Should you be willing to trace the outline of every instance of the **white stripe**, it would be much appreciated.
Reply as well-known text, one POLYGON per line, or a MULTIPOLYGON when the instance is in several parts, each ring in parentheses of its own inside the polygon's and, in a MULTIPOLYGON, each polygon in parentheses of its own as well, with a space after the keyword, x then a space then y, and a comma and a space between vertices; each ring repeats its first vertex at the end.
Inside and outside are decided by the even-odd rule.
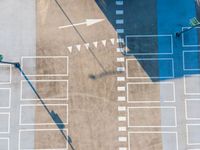
POLYGON ((119 33, 124 33, 124 29, 116 29, 116 32, 119 33))
POLYGON ((127 131, 127 128, 125 127, 118 127, 118 131, 127 131))
POLYGON ((118 106, 118 111, 126 111, 126 107, 124 106, 118 106))
POLYGON ((125 77, 117 77, 117 81, 125 81, 125 77))
POLYGON ((116 5, 123 5, 123 0, 117 0, 116 3, 116 5))
POLYGON ((127 137, 118 137, 119 142, 126 142, 127 141, 127 137))
POLYGON ((117 60, 117 62, 124 62, 125 58, 124 60, 124 57, 118 57, 117 60))
POLYGON ((124 24, 124 20, 122 19, 117 19, 116 22, 116 24, 124 24))
POLYGON ((119 116, 118 119, 118 121, 126 121, 126 117, 123 116, 119 116))
POLYGON ((118 52, 124 52, 124 48, 119 48, 119 47, 115 50, 118 52))
POLYGON ((124 39, 122 38, 118 38, 117 41, 117 43, 124 43, 124 39))
POLYGON ((119 147, 119 150, 127 150, 127 148, 125 147, 119 147))
POLYGON ((125 68, 123 67, 117 67, 117 71, 120 72, 125 71, 125 68))
POLYGON ((125 101, 127 99, 125 97, 121 96, 119 96, 118 99, 118 101, 125 101))
POLYGON ((120 91, 125 91, 125 87, 117 87, 117 90, 120 91))
POLYGON ((123 15, 124 13, 124 11, 122 10, 116 10, 116 15, 123 15))

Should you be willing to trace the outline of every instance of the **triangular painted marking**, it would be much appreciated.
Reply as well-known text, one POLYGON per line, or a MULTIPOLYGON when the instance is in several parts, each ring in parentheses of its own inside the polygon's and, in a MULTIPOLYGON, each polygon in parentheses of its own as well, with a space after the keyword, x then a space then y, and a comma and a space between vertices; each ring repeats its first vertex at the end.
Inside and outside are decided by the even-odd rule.
POLYGON ((76 45, 76 47, 78 50, 79 52, 81 49, 81 45, 76 45))
POLYGON ((72 46, 69 46, 68 49, 71 54, 72 51, 72 46))
POLYGON ((93 44, 95 47, 96 49, 97 47, 98 42, 93 42, 93 44))
POLYGON ((115 39, 113 38, 111 39, 110 40, 113 45, 115 44, 115 39))
POLYGON ((102 43, 105 47, 106 45, 106 40, 102 40, 102 43))
POLYGON ((89 50, 89 43, 85 43, 87 44, 84 44, 87 50, 88 48, 89 50))

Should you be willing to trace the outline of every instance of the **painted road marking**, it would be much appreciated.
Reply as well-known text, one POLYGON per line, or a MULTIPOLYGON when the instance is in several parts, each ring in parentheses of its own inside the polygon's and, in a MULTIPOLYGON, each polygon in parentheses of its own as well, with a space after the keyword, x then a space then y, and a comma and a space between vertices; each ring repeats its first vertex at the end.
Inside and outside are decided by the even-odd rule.
POLYGON ((150 103, 167 102, 171 102, 169 103, 175 102, 175 83, 173 82, 154 82, 156 83, 150 82, 127 82, 127 92, 126 90, 127 98, 127 102, 130 103, 150 103), (158 97, 154 95, 151 95, 151 93, 155 93, 161 88, 166 90, 169 91, 165 94, 163 94, 158 97), (137 91, 138 90, 140 91, 140 93, 138 96, 137 91), (144 93, 141 93, 141 92, 143 92, 144 91, 144 93), (144 90, 142 89, 145 89, 145 91, 144 90))
POLYGON ((75 24, 71 25, 60 26, 57 28, 61 29, 68 28, 70 27, 83 25, 90 26, 100 22, 104 21, 104 19, 86 19, 85 22, 75 24))
POLYGON ((149 145, 152 145, 152 140, 155 139, 159 138, 159 140, 161 135, 163 145, 165 150, 178 150, 178 141, 177 132, 167 132, 161 131, 163 132, 157 131, 131 131, 133 132, 128 132, 128 148, 129 150, 133 150, 138 149, 138 148, 142 150, 143 149, 148 149, 149 145), (138 144, 137 142, 142 138, 144 138, 145 137, 147 139, 145 143, 143 142, 138 144))
POLYGON ((173 39, 172 35, 127 35, 126 38, 126 44, 127 48, 126 51, 127 55, 142 55, 165 54, 173 54, 173 39), (130 46, 134 46, 138 43, 145 43, 146 41, 146 45, 152 45, 150 44, 155 43, 158 39, 160 43, 159 48, 162 49, 162 52, 154 52, 155 50, 155 48, 152 49, 152 47, 140 47, 142 46, 136 47, 132 47, 130 46), (165 47, 163 47, 161 46, 165 44, 165 47), (138 49, 141 48, 143 49, 138 49), (130 52, 129 50, 130 48, 130 52), (147 43, 148 41, 148 44, 147 43), (166 47, 167 46, 169 47, 166 47))
MULTIPOLYGON (((31 83, 36 84, 38 85, 36 86, 49 87, 48 89, 44 88, 40 88, 40 91, 38 88, 38 91, 40 94, 43 100, 68 100, 68 80, 30 80, 31 83), (51 91, 53 89, 55 85, 57 89, 57 91, 51 91), (46 94, 49 92, 49 93, 51 94, 46 94)), ((21 100, 38 100, 33 93, 33 92, 29 86, 29 85, 26 80, 21 80, 21 100)))
POLYGON ((124 13, 124 11, 122 10, 116 10, 116 15, 123 15, 124 13))
POLYGON ((126 98, 123 96, 119 96, 118 99, 118 101, 126 101, 126 98))
POLYGON ((128 127, 132 128, 136 128, 141 127, 148 128, 155 127, 153 128, 168 127, 177 127, 177 120, 176 111, 176 107, 171 106, 161 107, 156 107, 150 106, 152 107, 129 107, 127 108, 128 122, 128 127), (160 120, 158 119, 158 121, 157 122, 148 119, 152 117, 152 116, 157 117, 160 117, 160 120), (162 121, 162 125, 160 125, 160 121, 161 119, 162 121), (142 121, 139 117, 144 118, 142 121), (146 122, 145 120, 146 118, 146 122), (161 113, 161 116, 160 115, 161 113))
POLYGON ((128 130, 127 129, 126 127, 120 127, 122 126, 118 127, 118 131, 120 132, 124 132, 128 130))
POLYGON ((68 76, 68 68, 69 60, 68 56, 22 56, 21 59, 21 66, 24 71, 25 71, 27 76, 68 76), (36 62, 42 65, 43 64, 49 66, 43 69, 39 69, 39 71, 35 72, 36 64, 36 62), (56 70, 53 68, 57 65, 63 68, 59 70, 56 70))
POLYGON ((186 124, 186 128, 187 140, 187 145, 200 145, 200 124, 186 124))

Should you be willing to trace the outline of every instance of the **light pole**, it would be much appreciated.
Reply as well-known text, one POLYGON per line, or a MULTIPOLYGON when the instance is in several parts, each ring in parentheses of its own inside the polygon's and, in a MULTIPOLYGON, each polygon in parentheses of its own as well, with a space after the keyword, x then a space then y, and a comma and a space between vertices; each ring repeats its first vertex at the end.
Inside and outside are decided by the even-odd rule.
POLYGON ((195 17, 191 19, 190 18, 190 23, 191 27, 188 28, 179 32, 176 32, 176 37, 180 37, 183 33, 187 32, 198 26, 200 26, 200 22, 198 21, 196 17, 195 17))

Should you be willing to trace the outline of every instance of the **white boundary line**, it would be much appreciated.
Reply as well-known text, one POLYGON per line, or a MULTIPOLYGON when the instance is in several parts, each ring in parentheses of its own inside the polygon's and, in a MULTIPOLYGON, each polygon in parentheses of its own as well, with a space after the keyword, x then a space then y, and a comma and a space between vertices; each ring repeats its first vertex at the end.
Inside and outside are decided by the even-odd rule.
POLYGON ((200 69, 200 68, 198 69, 187 69, 185 65, 185 53, 194 53, 198 52, 200 55, 200 51, 198 50, 188 50, 190 51, 186 50, 188 51, 183 51, 183 70, 186 71, 199 71, 200 69))
POLYGON ((174 78, 174 63, 173 58, 145 58, 141 59, 126 59, 126 68, 125 66, 126 70, 126 78, 129 79, 136 79, 140 78, 144 79, 148 78, 159 79, 165 78, 163 79, 170 78, 174 78), (170 60, 171 61, 172 69, 171 67, 172 71, 172 76, 160 77, 148 77, 150 76, 146 77, 145 76, 143 77, 129 77, 128 72, 128 61, 137 61, 138 64, 139 62, 138 61, 140 60, 159 60, 157 61, 164 60, 170 60))
POLYGON ((166 84, 170 85, 171 84, 173 88, 173 101, 163 101, 164 102, 168 102, 172 103, 175 102, 175 83, 173 82, 158 82, 160 83, 156 82, 155 83, 149 82, 127 82, 127 86, 126 84, 127 88, 127 97, 126 95, 127 99, 127 102, 130 103, 157 103, 162 101, 131 101, 129 99, 129 85, 133 85, 136 84, 134 85, 150 84, 154 85, 155 84, 159 85, 160 84, 166 84))
POLYGON ((187 141, 187 145, 200 145, 200 143, 191 143, 190 144, 189 139, 188 130, 189 132, 188 127, 191 126, 199 126, 200 129, 200 124, 186 124, 186 131, 187 141))
MULTIPOLYGON (((177 122, 176 111, 176 107, 172 106, 165 106, 167 107, 161 106, 163 107, 157 106, 152 106, 146 107, 148 106, 144 107, 146 106, 142 107, 127 107, 127 121, 128 119, 127 123, 129 128, 141 128, 139 127, 148 128, 153 128, 151 127, 155 128, 166 127, 172 128, 173 127, 177 127, 177 122), (130 117, 129 110, 132 109, 144 109, 144 108, 148 109, 152 109, 157 108, 155 109, 160 109, 161 112, 162 110, 161 111, 162 107, 164 109, 174 109, 175 114, 174 115, 174 120, 175 118, 174 122, 175 120, 175 125, 171 126, 161 126, 163 125, 157 126, 134 126, 130 125, 130 117)), ((166 118, 161 118, 161 120, 164 119, 166 118)))
POLYGON ((134 38, 135 37, 139 37, 143 38, 148 37, 170 37, 171 45, 170 43, 171 48, 170 53, 128 53, 128 47, 126 47, 126 55, 160 55, 164 54, 162 55, 167 54, 173 54, 173 37, 170 33, 170 35, 165 34, 167 35, 162 34, 164 35, 127 35, 125 38, 126 42, 126 46, 127 44, 128 38, 133 37, 134 38))
POLYGON ((7 147, 8 145, 8 150, 10 150, 10 138, 4 138, 0 137, 0 140, 7 140, 7 145, 8 143, 7 147))
POLYGON ((132 132, 128 132, 128 150, 132 150, 130 146, 131 146, 130 143, 130 138, 131 134, 137 133, 135 134, 153 134, 151 133, 156 134, 175 134, 176 138, 176 150, 178 150, 178 139, 177 132, 171 132, 157 131, 130 131, 132 132))
MULTIPOLYGON (((185 40, 184 36, 185 34, 183 32, 182 37, 182 47, 199 47, 200 45, 194 45, 190 44, 192 45, 185 44, 185 40)), ((182 32, 185 28, 186 29, 191 27, 182 27, 182 32)), ((195 27, 195 29, 196 29, 200 28, 200 27, 195 27)), ((197 38, 197 40, 198 40, 198 39, 197 38)))
POLYGON ((9 68, 10 72, 9 77, 9 81, 7 82, 0 82, 0 86, 2 84, 11 84, 12 76, 12 66, 9 64, 0 64, 0 66, 9 66, 10 70, 9 68))
MULTIPOLYGON (((199 101, 200 103, 200 99, 185 99, 185 116, 187 120, 200 120, 200 116, 199 118, 188 117, 188 108, 187 110, 188 102, 191 101, 199 101)), ((192 107, 191 110, 193 110, 192 107)))
MULTIPOLYGON (((67 87, 66 85, 67 90, 66 88, 67 97, 65 98, 44 98, 42 97, 43 100, 50 100, 48 101, 53 100, 51 101, 55 100, 59 100, 63 101, 68 100, 68 93, 69 95, 68 90, 69 90, 68 85, 69 83, 68 82, 70 81, 66 80, 28 80, 32 83, 43 82, 66 82, 67 84, 66 83, 67 87)), ((27 85, 28 84, 26 80, 21 80, 21 94, 20 92, 21 97, 21 101, 26 101, 35 100, 39 100, 36 98, 37 99, 31 98, 23 98, 22 95, 23 97, 22 92, 23 94, 22 86, 24 81, 27 85)))
MULTIPOLYGON (((21 145, 20 147, 21 141, 20 143, 21 137, 21 133, 24 132, 29 132, 44 131, 56 131, 60 132, 60 130, 58 129, 21 129, 19 130, 18 141, 19 139, 18 144, 18 150, 68 150, 68 144, 66 141, 66 148, 59 149, 61 148, 55 149, 21 149, 21 145)), ((65 129, 63 130, 67 132, 67 137, 68 135, 68 129, 65 129)))
POLYGON ((21 59, 21 65, 23 70, 23 59, 31 59, 31 58, 36 60, 36 59, 40 58, 38 59, 49 59, 47 58, 53 59, 51 58, 56 59, 60 59, 58 58, 64 59, 64 57, 67 61, 66 60, 67 65, 66 63, 67 67, 67 73, 65 74, 34 74, 36 75, 25 74, 28 76, 68 76, 69 72, 68 74, 69 66, 69 57, 67 56, 22 56, 21 59))
POLYGON ((184 94, 187 95, 200 95, 200 91, 199 93, 195 93, 187 92, 186 87, 186 78, 199 77, 200 80, 200 75, 196 75, 198 74, 194 75, 190 76, 192 75, 184 75, 183 80, 184 78, 184 94))
MULTIPOLYGON (((22 107, 29 107, 29 106, 37 108, 35 107, 43 107, 43 105, 41 104, 21 104, 20 107, 20 114, 19 121, 19 125, 54 125, 56 124, 52 121, 54 123, 22 123, 22 107)), ((64 113, 67 113, 66 115, 67 117, 66 121, 67 121, 67 122, 64 122, 63 123, 64 125, 68 125, 68 121, 69 117, 68 119, 68 111, 69 113, 68 108, 68 104, 46 104, 47 108, 49 106, 66 106, 66 112, 64 113)), ((59 123, 58 123, 59 125, 61 124, 59 123)))
POLYGON ((0 132, 0 134, 9 134, 10 132, 10 112, 0 112, 0 115, 8 115, 8 119, 7 124, 8 130, 5 132, 0 132))
POLYGON ((0 88, 0 90, 8 90, 9 92, 9 96, 8 94, 9 97, 8 102, 8 106, 6 107, 1 107, 0 105, 0 109, 9 109, 11 106, 11 88, 0 88))

